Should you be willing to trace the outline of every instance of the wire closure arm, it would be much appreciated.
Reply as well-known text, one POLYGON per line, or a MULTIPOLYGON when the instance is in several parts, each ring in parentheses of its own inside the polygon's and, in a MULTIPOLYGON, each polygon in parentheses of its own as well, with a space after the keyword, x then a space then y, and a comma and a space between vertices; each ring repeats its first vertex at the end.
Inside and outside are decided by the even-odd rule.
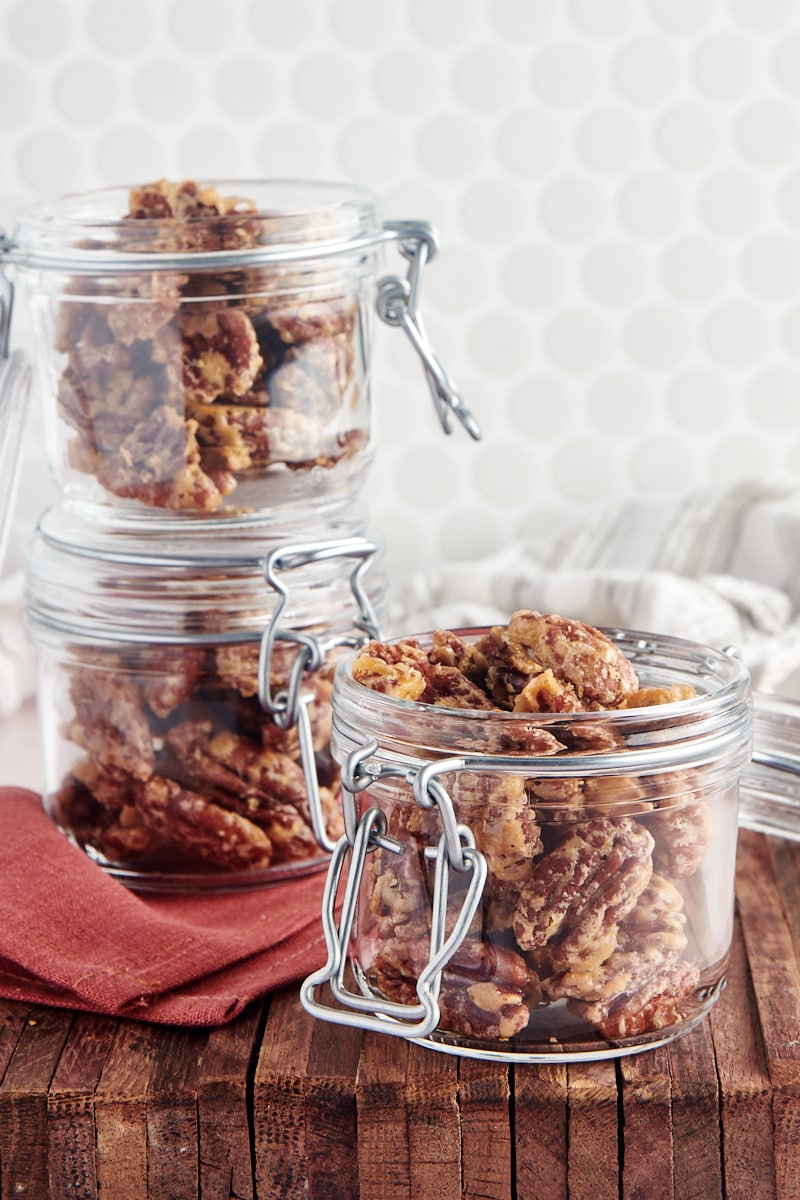
POLYGON ((444 432, 448 434, 452 432, 452 418, 455 417, 474 440, 480 440, 482 434, 479 426, 435 352, 426 334, 419 310, 422 270, 439 249, 433 228, 425 222, 387 222, 385 228, 397 237, 399 250, 409 264, 406 280, 388 275, 379 281, 377 293, 377 313, 386 324, 403 329, 422 363, 437 414, 444 432))
POLYGON ((309 707, 315 698, 309 693, 304 693, 302 685, 307 673, 321 669, 328 653, 337 646, 357 646, 369 637, 379 637, 377 618, 362 579, 378 547, 364 539, 352 538, 324 542, 287 545, 273 552, 265 563, 264 576, 278 596, 276 607, 261 640, 258 669, 258 694, 261 705, 271 716, 276 726, 283 730, 297 728, 312 827, 318 844, 327 852, 333 852, 337 844, 328 835, 321 800, 309 707), (281 572, 317 562, 340 557, 355 559, 350 578, 351 589, 359 609, 354 624, 364 636, 339 635, 323 640, 296 630, 281 628, 280 623, 289 599, 289 588, 281 576, 281 572), (275 694, 272 689, 272 665, 275 643, 278 639, 296 644, 297 650, 292 661, 286 686, 275 694))

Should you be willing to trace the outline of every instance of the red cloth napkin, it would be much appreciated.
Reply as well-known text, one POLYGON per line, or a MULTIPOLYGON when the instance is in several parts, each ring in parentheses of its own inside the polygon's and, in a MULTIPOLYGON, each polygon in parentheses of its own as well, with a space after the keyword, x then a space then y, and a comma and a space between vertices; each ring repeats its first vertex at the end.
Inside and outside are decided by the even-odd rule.
POLYGON ((0 787, 0 997, 171 1024, 211 1027, 234 1019, 252 999, 301 978, 326 962, 320 914, 325 871, 250 892, 202 896, 136 894, 108 875, 56 829, 42 810, 40 796, 22 788, 0 787))

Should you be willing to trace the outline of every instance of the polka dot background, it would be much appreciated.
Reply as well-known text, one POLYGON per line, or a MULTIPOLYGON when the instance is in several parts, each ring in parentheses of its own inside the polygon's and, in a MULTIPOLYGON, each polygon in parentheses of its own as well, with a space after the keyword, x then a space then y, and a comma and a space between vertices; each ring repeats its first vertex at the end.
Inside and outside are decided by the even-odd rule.
MULTIPOLYGON (((428 332, 483 428, 482 442, 441 434, 417 360, 398 331, 379 327, 374 348, 374 408, 380 448, 365 497, 387 542, 391 570, 428 569, 441 560, 481 556, 560 516, 572 520, 629 497, 677 497, 694 488, 796 470, 800 452, 800 8, 794 0, 189 0, 0 0, 0 224, 10 229, 21 206, 37 195, 160 177, 285 176, 350 179, 369 184, 381 195, 386 218, 425 218, 438 225, 442 249, 425 274, 422 297, 428 332)), ((32 418, 19 505, 33 519, 43 504, 41 430, 32 418)), ((23 303, 13 338, 24 345, 28 337, 23 303)))

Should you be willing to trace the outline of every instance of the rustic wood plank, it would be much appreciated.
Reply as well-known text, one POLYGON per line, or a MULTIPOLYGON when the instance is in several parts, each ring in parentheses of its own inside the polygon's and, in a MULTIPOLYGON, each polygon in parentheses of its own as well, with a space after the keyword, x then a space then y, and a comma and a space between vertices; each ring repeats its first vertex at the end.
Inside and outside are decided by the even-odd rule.
POLYGON ((672 1115, 675 1194, 681 1200, 722 1200, 723 1194, 720 1136, 719 1087, 710 1024, 704 1019, 694 1030, 671 1044, 668 1049, 672 1089, 672 1115))
MULTIPOLYGON (((29 1014, 29 1006, 0 1000, 0 1081, 2 1081, 29 1014)), ((11 1154, 11 1147, 6 1142, 6 1130, 0 1113, 0 1191, 2 1187, 3 1157, 11 1154)))
POLYGON ((720 1088, 724 1181, 726 1200, 776 1200, 776 1191, 771 1089, 739 919, 737 915, 727 975, 727 987, 709 1015, 720 1088))
POLYGON ((439 1200, 461 1200, 461 1124, 458 1103, 458 1064, 452 1056, 435 1052, 425 1047, 411 1044, 408 1050, 406 1088, 411 1191, 413 1197, 435 1197, 439 1200))
POLYGON ((358 1169, 356 1085, 363 1036, 360 1030, 315 1021, 309 1052, 305 1104, 305 1140, 309 1200, 319 1197, 325 1200, 359 1200, 358 1169))
POLYGON ((47 1101, 49 1200, 95 1200, 99 1192, 97 1172, 94 1103, 94 1093, 114 1038, 118 1022, 112 1019, 81 1013, 75 1017, 50 1084, 47 1101))
POLYGON ((462 1131, 463 1195, 465 1200, 510 1200, 514 1193, 513 1164, 513 1131, 511 1127, 509 1068, 502 1064, 462 1058, 459 1063, 459 1078, 462 1131))
POLYGON ((48 1190, 47 1134, 47 1093, 73 1019, 73 1013, 51 1008, 31 1008, 27 1014, 16 1045, 10 1057, 0 1089, 0 1139, 3 1145, 1 1191, 3 1196, 46 1197, 48 1190))
POLYGON ((418 1200, 411 1192, 406 1096, 407 1062, 409 1047, 405 1038, 366 1032, 363 1041, 356 1082, 358 1137, 358 1174, 361 1200, 418 1200))
POLYGON ((571 1200, 618 1200, 619 1190, 618 1127, 618 1095, 616 1073, 613 1061, 570 1064, 567 1069, 568 1095, 568 1193, 571 1200))
POLYGON ((303 1200, 306 1194, 305 1100, 307 1066, 315 1023, 303 1010, 296 990, 285 990, 271 997, 254 1076, 253 1109, 256 1193, 260 1200, 303 1200))
POLYGON ((198 1094, 200 1193, 204 1200, 253 1200, 255 1193, 248 1110, 248 1087, 249 1069, 260 1037, 262 1021, 261 1007, 256 1004, 250 1006, 237 1020, 209 1033, 200 1067, 198 1094))
POLYGON ((800 842, 774 838, 771 842, 776 879, 781 894, 794 948, 795 961, 800 962, 800 842))
POLYGON ((800 1138, 800 968, 795 952, 795 942, 787 914, 786 902, 775 877, 774 839, 743 829, 740 834, 737 883, 738 906, 762 1034, 766 1061, 773 1092, 773 1120, 777 1195, 782 1200, 800 1196, 800 1154, 796 1151, 800 1138))
POLYGON ((141 1200, 147 1178, 147 1146, 146 1093, 157 1047, 151 1037, 152 1027, 144 1023, 120 1020, 94 1095, 94 1110, 96 1137, 96 1165, 100 1195, 109 1200, 141 1200))
POLYGON ((535 1197, 539 1200, 568 1200, 567 1161, 567 1073, 565 1065, 553 1063, 534 1066, 514 1066, 513 1074, 515 1164, 517 1196, 522 1197, 535 1197))
POLYGON ((623 1121, 622 1178, 622 1200, 675 1200, 673 1160, 672 1102, 668 1049, 660 1047, 620 1060, 619 1065, 623 1121))
POLYGON ((198 1102, 200 1067, 209 1034, 207 1030, 155 1027, 151 1035, 154 1046, 154 1059, 146 1095, 147 1152, 147 1196, 153 1200, 189 1200, 200 1195, 199 1172, 198 1102))

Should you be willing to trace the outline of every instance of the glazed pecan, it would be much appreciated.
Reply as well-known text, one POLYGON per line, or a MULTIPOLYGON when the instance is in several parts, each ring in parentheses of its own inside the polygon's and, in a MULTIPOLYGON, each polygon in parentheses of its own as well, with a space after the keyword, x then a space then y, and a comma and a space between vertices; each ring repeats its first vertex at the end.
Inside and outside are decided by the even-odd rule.
POLYGON ((272 860, 272 845, 266 833, 251 821, 234 812, 226 810, 197 793, 186 789, 172 779, 154 776, 136 789, 136 807, 144 823, 169 843, 195 858, 227 870, 261 868, 269 866, 272 860))
POLYGON ((525 780, 520 776, 461 772, 455 778, 451 793, 458 817, 473 830, 478 848, 486 857, 489 874, 487 884, 489 891, 500 893, 506 884, 520 885, 530 877, 533 859, 543 851, 540 829, 527 798, 525 780))
POLYGON ((404 700, 419 700, 427 689, 432 667, 424 650, 413 640, 406 640, 390 645, 370 640, 352 664, 352 676, 358 682, 377 692, 404 700))
POLYGON ((147 780, 152 773, 155 762, 155 749, 141 694, 135 683, 114 669, 112 658, 107 669, 77 668, 71 674, 69 691, 74 710, 74 717, 67 730, 70 740, 87 751, 88 756, 103 768, 118 769, 139 780, 147 780))
POLYGON ((180 306, 182 288, 188 277, 174 273, 161 272, 134 277, 126 276, 125 299, 110 306, 107 316, 109 330, 117 342, 125 347, 137 342, 152 340, 175 316, 180 306))
POLYGON ((163 406, 154 411, 148 419, 137 424, 122 442, 116 455, 103 459, 98 471, 98 478, 107 490, 118 496, 137 500, 148 505, 162 508, 213 511, 219 507, 223 497, 235 488, 235 478, 226 472, 207 472, 202 468, 196 436, 197 422, 187 421, 171 407, 163 406))
POLYGON ((210 404, 192 403, 189 409, 204 456, 208 459, 212 456, 226 468, 237 471, 253 466, 267 466, 273 463, 299 464, 310 463, 317 459, 321 448, 319 423, 304 413, 286 409, 218 402, 210 404))
POLYGON ((139 679, 142 694, 150 710, 159 718, 165 718, 188 699, 195 692, 203 677, 206 667, 207 654, 203 647, 183 646, 148 646, 139 648, 129 665, 139 679))
POLYGON ((574 712, 583 710, 583 706, 574 687, 570 682, 558 679, 551 668, 532 676, 517 695, 513 705, 513 712, 543 713, 548 712, 574 712))
MULTIPOLYGON (((353 347, 351 338, 341 335, 304 343, 289 353, 281 364, 269 373, 266 389, 266 401, 278 408, 286 408, 305 413, 323 424, 329 422, 342 408, 353 380, 353 347)), ((249 393, 241 399, 245 403, 256 403, 256 397, 249 393)))
POLYGON ((546 946, 548 960, 556 971, 575 965, 604 961, 616 946, 619 923, 634 905, 649 881, 652 871, 653 839, 644 827, 629 818, 614 819, 598 818, 574 825, 565 840, 535 863, 528 882, 522 886, 513 926, 517 942, 523 951, 535 951, 546 946))
POLYGON ((215 309, 204 308, 198 312, 183 312, 180 321, 182 340, 183 373, 182 378, 185 400, 189 402, 208 403, 220 396, 241 397, 250 389, 262 366, 259 346, 251 320, 243 310, 234 307, 215 309))
POLYGON ((283 309, 272 305, 269 310, 269 321, 283 343, 291 345, 308 342, 312 339, 329 338, 344 334, 352 334, 357 312, 356 302, 349 297, 316 301, 297 298, 283 309))
MULTIPOLYGON (((440 1012, 439 1029, 484 1040, 506 1040, 518 1033, 529 1023, 530 1011, 524 999, 529 976, 524 959, 512 950, 468 937, 445 966, 438 1000, 440 1012)), ((421 937, 391 938, 383 944, 368 967, 368 975, 379 991, 389 999, 408 1004, 416 1002, 416 981, 425 964, 429 948, 427 940, 421 937)))
POLYGON ((638 680, 631 662, 614 643, 598 630, 581 622, 564 618, 557 614, 543 614, 533 611, 520 610, 511 615, 507 628, 507 637, 511 643, 516 643, 539 661, 543 669, 551 668, 559 678, 571 683, 584 707, 618 707, 627 694, 638 689, 638 680))
POLYGON ((587 1001, 607 1001, 610 1006, 620 997, 636 992, 675 963, 687 946, 682 896, 671 882, 654 873, 636 904, 620 923, 615 949, 604 962, 586 967, 580 964, 547 979, 544 984, 545 993, 552 999, 571 998, 587 1001))
POLYGON ((610 1006, 601 1001, 593 1003, 571 1002, 570 1007, 579 1015, 596 1027, 605 1038, 615 1040, 633 1037, 675 1025, 685 1016, 685 1004, 699 982, 699 969, 693 964, 682 960, 654 979, 639 991, 610 1006))
POLYGON ((659 778, 657 786, 660 793, 654 802, 654 811, 648 823, 655 839, 654 860, 665 873, 675 879, 688 878, 697 871, 711 843, 713 834, 711 810, 703 796, 703 788, 698 788, 691 775, 685 772, 674 772, 659 778), (668 789, 673 794, 663 795, 668 789))
POLYGON ((485 689, 498 708, 512 710, 518 695, 532 675, 537 674, 542 670, 541 664, 522 643, 510 638, 505 628, 497 626, 481 637, 475 644, 476 651, 481 654, 487 663, 485 689))
POLYGON ((252 201, 238 197, 223 197, 213 186, 202 186, 191 180, 175 183, 164 179, 131 189, 129 196, 128 216, 131 220, 157 222, 145 240, 134 227, 127 238, 132 248, 165 252, 203 251, 222 249, 237 249, 256 245, 262 225, 255 218, 255 206, 252 201))
MULTIPOLYGON (((212 735, 210 720, 185 721, 167 731, 167 742, 176 756, 179 766, 175 772, 184 784, 201 790, 224 808, 239 813, 268 833, 276 860, 308 858, 316 854, 319 848, 313 833, 304 776, 301 767, 287 755, 266 749, 251 740, 224 730, 212 735)), ((320 796, 325 814, 329 818, 332 837, 341 834, 341 818, 333 797, 325 788, 320 788, 320 796)))

